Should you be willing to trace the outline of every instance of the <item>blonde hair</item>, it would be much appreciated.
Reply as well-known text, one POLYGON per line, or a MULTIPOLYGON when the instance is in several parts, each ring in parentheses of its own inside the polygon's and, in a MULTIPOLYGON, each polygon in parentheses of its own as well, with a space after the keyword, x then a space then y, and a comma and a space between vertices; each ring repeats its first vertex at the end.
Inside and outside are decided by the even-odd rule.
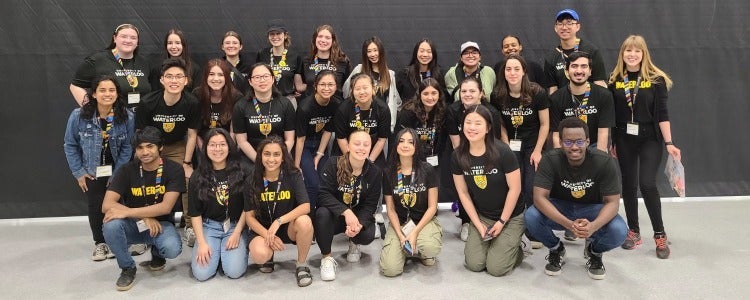
POLYGON ((609 78, 609 83, 611 84, 627 76, 627 72, 623 57, 625 50, 629 48, 634 48, 642 50, 642 59, 639 74, 645 79, 655 83, 663 82, 668 90, 673 86, 673 82, 669 76, 652 62, 650 53, 645 40, 641 35, 630 35, 623 42, 618 55, 617 63, 609 78))

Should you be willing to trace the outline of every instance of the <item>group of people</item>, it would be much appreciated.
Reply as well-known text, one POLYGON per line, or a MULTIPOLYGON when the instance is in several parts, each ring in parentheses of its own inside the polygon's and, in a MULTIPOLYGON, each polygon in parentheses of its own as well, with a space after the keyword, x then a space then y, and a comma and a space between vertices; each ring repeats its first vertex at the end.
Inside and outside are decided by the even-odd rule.
POLYGON ((150 245, 149 270, 160 270, 182 252, 182 242, 171 213, 181 198, 187 245, 193 248, 191 267, 193 276, 200 282, 214 277, 220 267, 229 278, 243 277, 250 258, 262 273, 274 272, 274 253, 293 243, 297 246, 296 281, 300 287, 313 283, 307 254, 315 241, 321 252, 320 280, 335 280, 338 263, 332 255, 333 236, 342 233, 348 240, 347 262, 360 261, 360 245, 369 245, 378 235, 384 239, 378 265, 385 276, 401 275, 406 259, 416 259, 426 266, 433 266, 441 250, 443 231, 437 219, 437 200, 456 202, 461 220, 460 238, 465 241, 465 266, 470 270, 503 277, 520 264, 531 246, 549 248, 545 274, 560 275, 566 247, 552 230, 564 230, 565 240, 584 239, 589 277, 599 280, 606 276, 601 254, 615 248, 633 249, 642 243, 638 222, 637 191, 639 186, 653 226, 657 257, 666 259, 670 254, 655 177, 664 149, 678 160, 681 152, 672 141, 666 100, 671 78, 653 64, 644 38, 630 35, 621 46, 616 65, 607 79, 602 58, 594 45, 576 36, 581 26, 577 12, 568 8, 556 14, 554 27, 561 42, 540 65, 523 57, 520 38, 509 35, 502 40, 504 59, 493 68, 482 65, 480 45, 470 41, 461 44, 458 63, 444 71, 438 63, 434 44, 426 38, 416 42, 410 64, 396 73, 389 68, 384 43, 374 36, 362 44, 362 63, 352 68, 330 25, 319 26, 313 34, 307 56, 290 49, 291 37, 281 19, 269 22, 267 35, 270 46, 259 51, 254 64, 241 52, 243 45, 238 33, 227 31, 220 44, 225 57, 210 59, 203 67, 191 59, 184 33, 174 28, 164 37, 165 59, 154 68, 138 52, 139 29, 128 23, 115 28, 110 46, 87 57, 77 70, 69 89, 80 106, 69 115, 64 147, 70 169, 89 202, 89 221, 95 245, 93 261, 115 257, 122 272, 116 283, 117 290, 131 289, 137 271, 130 247, 134 244, 150 245), (380 233, 382 203, 390 226, 380 233), (624 199, 627 223, 618 214, 620 196, 624 199))

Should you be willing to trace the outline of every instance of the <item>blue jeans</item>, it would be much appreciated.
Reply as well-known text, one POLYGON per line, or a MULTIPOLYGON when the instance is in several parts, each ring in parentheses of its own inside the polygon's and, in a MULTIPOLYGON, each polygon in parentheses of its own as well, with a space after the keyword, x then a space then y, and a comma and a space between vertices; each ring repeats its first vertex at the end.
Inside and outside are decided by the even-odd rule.
POLYGON ((162 232, 155 237, 150 236, 150 229, 139 233, 137 223, 137 219, 128 218, 126 219, 118 219, 112 220, 103 224, 103 232, 105 240, 114 254, 121 269, 135 267, 135 263, 128 249, 129 244, 138 244, 143 243, 152 245, 152 253, 156 252, 158 256, 165 258, 173 259, 180 255, 182 248, 182 242, 173 224, 167 221, 160 221, 162 232))
MULTIPOLYGON (((315 169, 314 160, 317 153, 320 140, 314 139, 306 139, 304 143, 300 164, 300 167, 302 171, 307 192, 310 203, 311 211, 314 211, 317 206, 318 193, 320 188, 320 176, 318 170, 315 169)), ((326 153, 320 160, 318 166, 319 169, 323 168, 329 157, 326 153)))
MULTIPOLYGON (((628 228, 625 222, 621 216, 616 215, 613 219, 593 234, 590 236, 591 250, 596 253, 602 253, 621 246, 627 236, 628 228)), ((534 205, 526 210, 524 215, 527 228, 530 233, 547 248, 555 247, 559 243, 560 239, 554 235, 553 230, 566 230, 563 226, 550 219, 539 211, 534 205)), ((595 204, 575 203, 563 200, 549 199, 558 211, 570 220, 580 219, 595 220, 604 204, 595 204)))
POLYGON ((246 232, 242 232, 237 248, 226 250, 226 245, 229 238, 233 233, 236 226, 236 222, 231 222, 228 232, 224 233, 223 228, 223 223, 207 218, 203 218, 203 235, 211 251, 211 255, 207 265, 202 265, 197 262, 196 257, 198 248, 197 244, 193 249, 191 264, 192 273, 198 281, 204 281, 209 279, 215 275, 220 262, 226 276, 233 279, 239 278, 245 274, 248 264, 248 244, 246 232))

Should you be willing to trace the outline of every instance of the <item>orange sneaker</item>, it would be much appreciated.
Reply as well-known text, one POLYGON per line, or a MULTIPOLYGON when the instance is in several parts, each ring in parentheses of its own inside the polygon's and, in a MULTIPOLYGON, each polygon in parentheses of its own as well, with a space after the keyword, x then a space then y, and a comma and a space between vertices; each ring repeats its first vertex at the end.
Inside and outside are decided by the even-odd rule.
POLYGON ((629 229, 627 237, 623 243, 621 247, 624 249, 629 250, 635 249, 638 245, 642 244, 642 240, 640 234, 629 229))
POLYGON ((656 256, 661 259, 667 259, 670 255, 671 251, 669 247, 670 242, 668 241, 667 236, 665 233, 659 233, 654 235, 654 237, 656 245, 656 256))

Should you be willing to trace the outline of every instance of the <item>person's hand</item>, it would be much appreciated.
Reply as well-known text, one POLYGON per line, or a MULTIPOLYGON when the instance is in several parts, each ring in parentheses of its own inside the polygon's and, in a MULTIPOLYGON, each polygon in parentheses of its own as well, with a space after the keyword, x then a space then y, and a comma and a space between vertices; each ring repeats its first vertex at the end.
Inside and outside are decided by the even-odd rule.
POLYGON ((267 246, 271 247, 277 232, 280 227, 280 225, 278 221, 274 220, 269 228, 268 228, 265 239, 266 239, 267 246))
POLYGON ((316 153, 315 157, 314 158, 314 169, 316 170, 318 169, 318 165, 323 156, 322 154, 316 153))
POLYGON ((579 238, 587 238, 591 236, 594 232, 594 231, 590 222, 586 219, 578 219, 573 221, 572 230, 573 233, 579 238))
POLYGON ((498 221, 494 223, 490 229, 489 234, 492 235, 493 238, 497 237, 501 232, 505 225, 498 221))
POLYGON ((226 251, 227 250, 231 250, 237 248, 239 245, 240 237, 242 233, 241 231, 235 230, 229 237, 225 246, 226 251))
POLYGON ((345 234, 349 237, 353 237, 357 235, 360 231, 362 228, 362 226, 357 217, 351 210, 348 210, 344 215, 345 218, 346 228, 345 234))
POLYGON ((478 224, 474 224, 474 225, 476 229, 479 233, 480 237, 480 239, 483 239, 485 236, 486 231, 487 233, 487 226, 481 222, 478 222, 478 224))
MULTIPOLYGON (((412 253, 410 254, 414 255, 417 254, 417 234, 414 233, 414 230, 413 232, 409 234, 406 238, 406 240, 408 240, 410 244, 412 249, 412 253)), ((402 246, 403 248, 403 243, 402 246)))
POLYGON ((212 253, 211 249, 210 248, 205 241, 200 241, 196 242, 196 258, 195 258, 197 263, 202 266, 206 266, 210 260, 212 253))
POLYGON ((118 207, 111 207, 105 214, 103 221, 105 223, 115 219, 123 219, 129 217, 127 213, 129 209, 128 208, 118 207))
POLYGON ((667 145, 666 148, 667 152, 676 160, 679 161, 681 161, 681 150, 675 146, 673 145, 667 145))
POLYGON ((190 178, 193 172, 193 169, 191 165, 183 164, 184 174, 185 172, 185 178, 190 178))
POLYGON ((616 147, 614 144, 610 147, 610 153, 611 157, 615 158, 615 159, 617 158, 616 147))
POLYGON ((542 155, 541 151, 533 151, 531 155, 530 154, 530 159, 529 163, 534 166, 534 170, 537 170, 539 162, 541 161, 542 157, 542 155))
POLYGON ((153 218, 143 218, 144 223, 148 226, 150 235, 151 237, 155 237, 162 232, 162 227, 158 220, 157 220, 153 218))
POLYGON ((277 236, 273 236, 268 241, 271 249, 275 251, 283 251, 285 248, 285 246, 282 240, 277 236))
POLYGON ((81 189, 84 193, 88 191, 87 182, 86 184, 86 179, 93 180, 95 180, 96 179, 92 176, 88 174, 86 174, 76 179, 78 183, 78 184, 81 189))

